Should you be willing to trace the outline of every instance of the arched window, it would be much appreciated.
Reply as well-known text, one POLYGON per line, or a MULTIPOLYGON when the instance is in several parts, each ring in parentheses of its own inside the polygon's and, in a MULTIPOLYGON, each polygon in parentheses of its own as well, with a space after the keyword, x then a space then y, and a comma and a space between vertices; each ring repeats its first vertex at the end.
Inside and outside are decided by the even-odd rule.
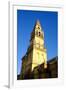
POLYGON ((40 37, 40 33, 39 31, 39 35, 40 37))

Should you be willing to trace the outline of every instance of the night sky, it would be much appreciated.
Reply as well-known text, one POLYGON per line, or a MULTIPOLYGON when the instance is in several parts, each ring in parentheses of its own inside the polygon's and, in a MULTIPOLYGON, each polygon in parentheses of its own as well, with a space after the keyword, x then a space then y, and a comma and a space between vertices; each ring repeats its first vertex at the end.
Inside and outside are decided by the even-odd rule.
POLYGON ((57 52, 58 48, 58 25, 57 27, 58 23, 58 12, 46 11, 38 11, 24 10, 17 10, 17 63, 18 61, 17 68, 18 68, 17 72, 19 75, 21 68, 21 59, 25 54, 29 45, 29 42, 31 33, 33 30, 36 20, 39 20, 42 27, 43 32, 44 30, 45 45, 45 46, 47 50, 47 56, 48 60, 52 59, 53 57, 58 56, 58 50, 57 52))

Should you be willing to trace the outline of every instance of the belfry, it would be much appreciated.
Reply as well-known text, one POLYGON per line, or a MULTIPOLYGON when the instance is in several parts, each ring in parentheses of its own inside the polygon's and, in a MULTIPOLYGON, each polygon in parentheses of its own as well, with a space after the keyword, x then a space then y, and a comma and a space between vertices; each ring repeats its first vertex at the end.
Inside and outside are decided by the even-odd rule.
POLYGON ((43 41, 45 40, 44 33, 42 30, 41 24, 40 24, 39 20, 37 20, 34 26, 33 30, 31 34, 30 40, 30 44, 25 55, 22 57, 22 64, 20 76, 23 78, 25 77, 23 76, 27 73, 29 73, 33 71, 35 67, 36 67, 42 64, 43 63, 44 64, 44 68, 47 68, 47 54, 46 49, 44 45, 45 42, 43 41))

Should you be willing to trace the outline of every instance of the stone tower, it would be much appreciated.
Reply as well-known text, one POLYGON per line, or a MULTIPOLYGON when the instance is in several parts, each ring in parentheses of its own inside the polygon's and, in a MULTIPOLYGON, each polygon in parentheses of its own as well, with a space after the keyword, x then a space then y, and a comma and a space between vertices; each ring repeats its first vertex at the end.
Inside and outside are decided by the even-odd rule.
POLYGON ((40 24, 39 20, 37 20, 34 27, 32 32, 31 35, 30 40, 30 44, 27 50, 26 54, 22 59, 22 63, 21 74, 19 74, 23 77, 25 73, 29 73, 33 71, 33 69, 43 63, 44 63, 44 68, 47 68, 47 54, 46 49, 44 45, 44 38, 45 40, 44 35, 44 31, 43 33, 42 28, 40 24))

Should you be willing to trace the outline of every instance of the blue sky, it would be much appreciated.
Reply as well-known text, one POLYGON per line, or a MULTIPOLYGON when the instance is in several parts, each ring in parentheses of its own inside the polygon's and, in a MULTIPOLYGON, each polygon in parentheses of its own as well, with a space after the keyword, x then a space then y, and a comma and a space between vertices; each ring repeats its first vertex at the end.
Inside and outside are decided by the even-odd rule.
POLYGON ((45 44, 45 46, 47 50, 47 56, 48 60, 52 59, 53 57, 58 56, 58 50, 57 52, 58 48, 58 25, 57 27, 58 23, 58 14, 57 12, 45 11, 38 11, 24 10, 17 10, 17 60, 18 64, 17 65, 17 70, 18 68, 17 72, 19 75, 21 68, 21 59, 25 54, 29 45, 30 36, 35 24, 36 20, 39 20, 41 25, 44 32, 45 44))

